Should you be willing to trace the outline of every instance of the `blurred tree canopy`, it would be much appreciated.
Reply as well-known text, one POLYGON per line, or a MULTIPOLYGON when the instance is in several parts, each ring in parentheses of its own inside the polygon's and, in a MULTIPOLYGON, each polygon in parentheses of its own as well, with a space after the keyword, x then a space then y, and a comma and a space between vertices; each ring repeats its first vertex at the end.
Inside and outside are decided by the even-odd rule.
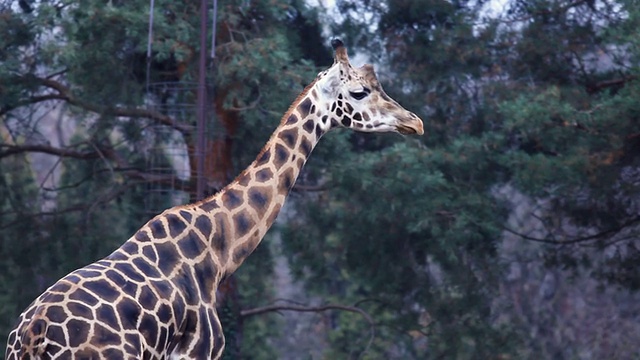
MULTIPOLYGON (((0 337, 5 338, 18 315, 36 296, 64 274, 109 254, 154 214, 176 204, 175 195, 167 191, 165 198, 149 200, 151 186, 168 190, 174 185, 190 194, 194 191, 193 172, 187 178, 178 174, 176 159, 165 151, 170 144, 177 143, 184 148, 189 162, 194 164, 195 91, 186 92, 178 100, 170 91, 172 86, 192 87, 197 75, 199 1, 178 2, 155 1, 151 59, 147 59, 149 1, 4 1, 0 2, 0 118, 2 122, 0 149, 0 210, 0 250, 0 284, 5 290, 0 301, 0 337), (162 165, 163 173, 149 171, 149 164, 162 165), (158 126, 171 130, 157 133, 158 126)), ((325 64, 331 61, 328 43, 321 38, 316 12, 298 0, 277 1, 218 1, 216 60, 208 60, 207 77, 213 91, 209 107, 216 135, 209 139, 209 192, 215 191, 252 160, 292 100, 317 73, 315 61, 325 64)), ((255 351, 253 358, 273 359, 273 350, 264 338, 273 321, 257 317, 244 323, 230 315, 227 355, 255 351), (247 333, 240 343, 233 331, 247 333)), ((238 284, 229 295, 246 308, 264 304, 261 296, 269 296, 270 248, 261 247, 254 262, 238 274, 238 284)))
MULTIPOLYGON (((337 318, 331 344, 332 358, 349 358, 356 348, 374 358, 625 358, 639 355, 630 344, 640 338, 637 327, 631 333, 610 335, 608 346, 598 346, 603 330, 586 332, 582 329, 603 324, 584 315, 582 323, 563 324, 542 314, 548 310, 563 320, 578 305, 561 308, 562 301, 579 302, 590 296, 596 312, 625 311, 600 300, 595 291, 568 299, 561 280, 586 288, 637 290, 638 286, 638 153, 638 89, 638 5, 628 1, 508 1, 500 9, 496 2, 423 0, 415 1, 337 1, 340 20, 332 28, 372 61, 382 64, 382 82, 391 96, 426 119, 425 139, 371 139, 353 135, 350 151, 327 169, 329 192, 306 203, 286 234, 286 249, 295 274, 305 281, 310 292, 333 299, 352 299, 377 320, 378 336, 372 345, 349 341, 368 328, 366 321, 355 322, 351 317, 337 318), (574 339, 576 331, 584 332, 584 339, 574 339)), ((638 297, 630 292, 626 301, 638 297)))
MULTIPOLYGON (((206 71, 213 91, 211 106, 215 119, 208 178, 211 192, 223 185, 253 159, 296 94, 332 61, 324 31, 343 37, 352 58, 375 63, 381 83, 392 97, 426 121, 424 138, 335 132, 326 135, 312 157, 289 201, 291 206, 280 229, 286 264, 309 303, 337 305, 315 317, 309 331, 294 334, 275 313, 243 317, 243 311, 273 303, 279 290, 273 271, 283 261, 268 238, 240 269, 225 300, 226 358, 437 359, 514 358, 635 358, 640 337, 638 297, 640 253, 637 232, 639 223, 640 85, 638 81, 640 9, 633 0, 446 1, 442 0, 337 1, 335 9, 312 7, 302 0, 219 1, 216 59, 206 71), (319 347, 284 353, 275 339, 279 336, 321 338, 319 347)), ((161 87, 148 87, 149 83, 192 82, 197 76, 199 2, 156 1, 151 62, 147 63, 148 1, 3 1, 0 5, 0 166, 0 285, 6 290, 0 298, 0 339, 5 336, 21 309, 61 275, 104 256, 130 236, 149 216, 148 183, 169 187, 174 181, 191 190, 193 176, 176 176, 175 157, 149 150, 149 142, 180 140, 192 162, 195 120, 148 105, 171 105, 175 100, 161 87), (170 128, 174 135, 158 139, 151 130, 155 125, 170 128), (150 173, 146 166, 152 160, 166 165, 167 173, 150 173)), ((175 204, 169 195, 151 204, 157 212, 175 204)))

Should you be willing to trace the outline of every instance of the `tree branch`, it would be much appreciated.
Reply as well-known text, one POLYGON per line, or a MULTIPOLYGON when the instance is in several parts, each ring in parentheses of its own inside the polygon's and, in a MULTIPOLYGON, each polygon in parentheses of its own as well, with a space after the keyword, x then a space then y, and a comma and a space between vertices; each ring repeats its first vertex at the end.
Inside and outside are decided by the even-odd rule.
POLYGON ((294 187, 291 189, 295 192, 320 192, 325 191, 333 187, 328 183, 324 183, 322 184, 315 185, 295 184, 294 187))
POLYGON ((333 310, 352 312, 360 314, 370 325, 370 337, 366 346, 361 355, 365 354, 369 349, 375 337, 375 323, 370 315, 362 309, 356 307, 336 304, 330 304, 319 306, 310 306, 294 305, 288 304, 290 305, 273 305, 255 308, 241 311, 241 317, 247 317, 272 312, 286 311, 309 312, 321 312, 333 310))
MULTIPOLYGON (((59 81, 52 79, 56 74, 41 78, 30 74, 22 77, 16 77, 14 81, 48 88, 50 92, 45 94, 32 96, 0 109, 0 116, 19 107, 51 100, 59 100, 92 112, 120 117, 137 117, 149 119, 159 124, 167 126, 180 132, 189 144, 193 128, 186 124, 176 122, 172 117, 149 109, 102 106, 76 98, 69 87, 59 81)), ((114 162, 116 166, 113 170, 133 179, 141 180, 147 182, 155 182, 180 187, 188 191, 193 187, 191 182, 181 180, 170 174, 152 174, 134 168, 112 148, 97 147, 92 151, 86 150, 82 151, 71 148, 61 148, 43 144, 26 144, 16 145, 0 144, 0 159, 6 157, 22 153, 35 152, 48 154, 62 157, 86 160, 103 158, 114 162)))
POLYGON ((602 81, 594 84, 586 84, 586 90, 588 94, 593 94, 603 90, 604 89, 617 86, 624 86, 627 82, 635 80, 637 78, 634 76, 628 76, 624 77, 615 79, 602 81))
POLYGON ((558 245, 569 245, 584 242, 592 241, 615 235, 627 227, 640 222, 640 216, 637 216, 630 219, 618 226, 592 235, 581 237, 565 240, 554 240, 543 238, 537 238, 522 234, 505 226, 502 229, 525 240, 542 243, 558 245))
POLYGON ((359 308, 345 305, 327 304, 328 305, 316 306, 286 305, 272 305, 250 309, 241 311, 241 316, 246 317, 263 314, 269 312, 287 311, 308 312, 321 312, 331 310, 338 310, 358 313, 362 315, 370 324, 374 325, 373 319, 363 310, 359 308))
POLYGON ((65 213, 81 212, 89 214, 96 205, 109 203, 111 201, 127 191, 127 189, 133 184, 125 184, 114 188, 110 191, 101 195, 91 202, 83 202, 72 205, 62 209, 54 209, 51 211, 43 211, 35 213, 24 213, 10 212, 8 211, 0 213, 0 216, 5 216, 13 214, 19 215, 13 221, 0 225, 0 230, 9 228, 18 224, 26 222, 32 222, 36 219, 45 216, 58 216, 65 213))
POLYGON ((80 151, 67 148, 59 148, 47 145, 41 144, 8 145, 4 144, 0 144, 0 158, 22 153, 31 152, 35 152, 42 153, 64 157, 80 159, 91 159, 100 158, 99 152, 95 151, 80 151))
POLYGON ((156 111, 145 109, 133 108, 113 107, 103 106, 87 102, 76 98, 72 95, 71 90, 58 81, 50 79, 34 78, 38 83, 44 86, 55 90, 69 103, 90 111, 107 115, 126 117, 140 117, 147 118, 161 124, 172 128, 186 135, 190 134, 192 127, 187 125, 178 123, 172 118, 156 111))
POLYGON ((554 9, 546 9, 548 8, 536 10, 529 14, 524 16, 518 17, 511 19, 500 21, 503 23, 510 23, 527 21, 537 16, 541 16, 557 14, 568 11, 572 8, 579 6, 583 4, 588 4, 588 0, 577 0, 554 9))
POLYGON ((94 151, 81 151, 68 148, 59 148, 47 145, 40 144, 10 145, 0 144, 0 158, 22 153, 33 152, 43 153, 62 157, 79 159, 83 160, 98 159, 102 158, 106 160, 113 161, 116 165, 112 170, 132 179, 141 180, 145 182, 153 182, 172 186, 190 192, 194 185, 189 181, 182 180, 176 177, 175 174, 159 174, 149 173, 133 167, 112 148, 98 148, 94 151))
POLYGON ((227 108, 224 110, 236 112, 240 112, 253 109, 257 107, 259 104, 261 99, 261 95, 262 95, 258 87, 257 90, 258 94, 256 98, 256 99, 246 106, 242 107, 235 107, 237 106, 227 108))
POLYGON ((186 138, 190 137, 193 127, 189 125, 177 122, 176 120, 169 116, 153 110, 138 108, 129 108, 117 106, 105 106, 96 104, 76 98, 68 87, 62 83, 49 77, 41 78, 30 74, 23 77, 19 77, 13 80, 18 82, 36 84, 55 91, 54 93, 30 97, 11 106, 0 109, 0 116, 18 107, 49 100, 60 100, 89 111, 101 114, 122 117, 136 117, 149 119, 159 124, 167 126, 181 132, 186 138))

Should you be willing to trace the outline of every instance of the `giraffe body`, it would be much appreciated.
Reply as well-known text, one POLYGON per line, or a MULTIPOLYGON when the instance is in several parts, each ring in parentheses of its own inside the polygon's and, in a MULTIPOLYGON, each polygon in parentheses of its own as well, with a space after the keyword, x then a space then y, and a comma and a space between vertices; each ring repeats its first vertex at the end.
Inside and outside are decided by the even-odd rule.
POLYGON ((414 114, 404 109, 384 93, 370 64, 354 69, 349 63, 345 48, 338 39, 331 42, 336 52, 333 66, 322 72, 297 98, 283 117, 280 124, 254 162, 222 191, 200 202, 169 209, 149 221, 119 248, 105 258, 69 274, 51 286, 20 315, 17 326, 8 336, 6 360, 27 359, 219 359, 224 347, 224 338, 215 307, 217 287, 223 278, 233 273, 258 245, 276 218, 288 194, 308 157, 322 135, 334 127, 347 127, 358 131, 377 132, 395 131, 405 134, 423 134, 422 121, 414 114))

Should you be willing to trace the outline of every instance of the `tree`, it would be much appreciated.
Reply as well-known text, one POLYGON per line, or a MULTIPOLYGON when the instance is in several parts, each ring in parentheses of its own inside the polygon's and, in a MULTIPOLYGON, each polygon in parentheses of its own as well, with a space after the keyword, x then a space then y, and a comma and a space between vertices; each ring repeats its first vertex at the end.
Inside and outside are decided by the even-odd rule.
MULTIPOLYGON (((594 348, 597 331, 585 333, 585 339, 573 340, 553 316, 569 319, 559 303, 569 293, 540 280, 532 280, 540 297, 557 301, 555 308, 527 298, 534 291, 512 290, 515 271, 537 270, 542 275, 556 272, 556 282, 569 281, 568 267, 590 293, 575 295, 577 301, 590 296, 600 305, 612 306, 595 292, 594 281, 616 294, 614 283, 635 290, 636 228, 636 159, 637 39, 637 11, 631 2, 565 1, 511 1, 497 17, 487 17, 484 2, 423 1, 337 2, 345 21, 336 27, 389 71, 383 82, 393 96, 427 120, 424 145, 411 141, 396 143, 389 139, 371 143, 354 136, 344 162, 325 173, 331 188, 320 196, 311 198, 301 210, 306 217, 290 230, 286 244, 297 274, 315 294, 329 294, 362 304, 377 322, 378 335, 369 350, 372 357, 433 358, 495 357, 497 348, 504 356, 572 358, 587 351, 595 358, 633 356, 624 344, 638 336, 622 332, 610 336, 614 345, 594 348), (525 208, 502 196, 506 189, 514 189, 525 208), (516 260, 509 249, 514 233, 521 249, 516 260), (558 246, 529 247, 528 241, 558 246), (518 307, 537 306, 523 314, 518 307)), ((366 324, 340 317, 331 324, 335 335, 330 350, 342 357, 365 350, 367 344, 342 342, 364 332, 366 324)), ((574 331, 605 322, 601 315, 591 314, 569 324, 574 331)), ((607 313, 618 314, 618 310, 607 308, 607 313)))
POLYGON ((339 158, 339 165, 328 171, 331 187, 322 197, 312 199, 303 211, 307 217, 289 230, 286 244, 297 275, 304 279, 313 293, 330 294, 331 299, 346 298, 364 308, 376 321, 376 338, 368 349, 365 335, 368 324, 345 315, 334 320, 331 353, 336 358, 364 352, 372 357, 409 358, 494 356, 497 349, 508 355, 517 341, 509 330, 494 326, 491 313, 500 268, 495 266, 496 248, 507 212, 493 198, 489 190, 499 178, 500 164, 485 143, 495 141, 495 135, 487 134, 477 119, 482 114, 478 82, 490 61, 484 46, 491 37, 493 28, 475 34, 472 23, 479 15, 468 4, 432 1, 412 2, 390 1, 385 3, 339 2, 341 13, 347 14, 344 31, 362 30, 345 34, 347 38, 362 39, 373 58, 388 69, 382 81, 394 97, 426 119, 428 149, 413 139, 400 142, 388 138, 372 143, 353 138, 351 150, 339 158), (376 25, 359 26, 360 13, 372 12, 376 25))
MULTIPOLYGON (((220 2, 217 59, 208 71, 214 94, 211 107, 218 120, 209 150, 217 155, 208 165, 212 192, 251 161, 296 93, 331 58, 319 39, 318 17, 349 44, 350 50, 375 62, 387 92, 425 119, 426 136, 418 140, 331 132, 318 147, 294 191, 292 217, 283 228, 283 246, 293 272, 317 306, 272 305, 274 288, 269 275, 273 265, 272 247, 262 246, 240 270, 227 307, 228 356, 272 358, 282 354, 268 344, 266 334, 276 332, 278 321, 271 313, 284 308, 322 311, 312 335, 324 339, 318 354, 333 358, 634 358, 638 335, 637 252, 638 42, 639 11, 633 1, 512 1, 489 17, 489 1, 337 1, 340 23, 307 7, 300 1, 220 2)), ((172 107, 179 99, 158 87, 147 90, 146 82, 189 81, 195 78, 197 4, 161 2, 156 4, 152 63, 146 73, 147 16, 144 2, 88 2, 68 3, 20 1, 18 6, 0 5, 0 113, 4 126, 0 153, 1 227, 0 283, 10 290, 1 300, 2 325, 62 273, 105 254, 144 221, 140 205, 149 181, 168 186, 171 179, 187 190, 194 175, 179 177, 171 165, 165 173, 149 173, 143 165, 151 160, 168 165, 175 160, 163 153, 149 151, 148 142, 175 140, 193 150, 193 120, 150 108, 145 103, 172 107), (39 116, 63 108, 75 136, 50 137, 39 116), (43 178, 36 170, 36 154, 46 154, 62 165, 43 178), (168 137, 150 136, 153 125, 168 128, 168 137), (121 231, 110 233, 102 225, 116 223, 121 231)))
MULTIPOLYGON (((106 255, 129 236, 152 215, 148 210, 159 211, 174 204, 170 196, 151 205, 147 202, 149 184, 157 184, 165 190, 172 186, 190 193, 195 175, 185 177, 177 173, 174 158, 155 147, 177 143, 186 150, 193 165, 195 119, 189 108, 195 99, 194 92, 177 94, 165 90, 176 84, 187 86, 197 75, 196 64, 199 2, 155 1, 152 58, 146 59, 149 3, 144 1, 18 2, 5 1, 0 7, 0 118, 7 133, 0 144, 0 167, 9 168, 22 161, 30 161, 33 168, 45 167, 45 181, 21 180, 42 175, 42 171, 32 176, 29 170, 4 175, 7 204, 3 202, 3 256, 1 281, 10 290, 2 300, 2 339, 20 311, 45 288, 63 274, 106 255), (150 162, 166 165, 164 172, 151 172, 146 166, 150 162), (174 111, 178 101, 187 106, 185 117, 178 117, 174 111), (39 156, 49 158, 45 163, 33 160, 39 156), (7 202, 20 197, 22 202, 7 202)), ((208 168, 211 193, 220 187, 253 158, 299 89, 313 78, 316 70, 310 59, 316 60, 328 53, 326 44, 310 44, 306 40, 319 38, 315 15, 302 1, 283 1, 219 2, 216 58, 206 70, 213 92, 210 108, 215 115, 215 136, 210 139, 208 168)), ((257 267, 270 261, 269 248, 265 247, 257 255, 256 268, 248 264, 238 278, 240 295, 263 288, 270 271, 257 267)), ((254 317, 245 326, 258 329, 258 334, 244 337, 240 348, 229 347, 230 351, 255 351, 268 357, 271 352, 263 334, 271 321, 254 317)), ((241 302, 238 306, 253 305, 253 300, 241 302)))

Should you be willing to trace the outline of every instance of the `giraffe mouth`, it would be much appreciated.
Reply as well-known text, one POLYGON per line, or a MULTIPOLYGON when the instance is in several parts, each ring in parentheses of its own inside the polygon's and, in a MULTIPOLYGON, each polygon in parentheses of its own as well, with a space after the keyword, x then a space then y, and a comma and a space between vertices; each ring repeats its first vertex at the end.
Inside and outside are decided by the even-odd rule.
POLYGON ((417 121, 414 121, 410 123, 397 124, 396 127, 397 132, 403 135, 422 135, 424 134, 424 130, 422 121, 418 119, 417 121))

